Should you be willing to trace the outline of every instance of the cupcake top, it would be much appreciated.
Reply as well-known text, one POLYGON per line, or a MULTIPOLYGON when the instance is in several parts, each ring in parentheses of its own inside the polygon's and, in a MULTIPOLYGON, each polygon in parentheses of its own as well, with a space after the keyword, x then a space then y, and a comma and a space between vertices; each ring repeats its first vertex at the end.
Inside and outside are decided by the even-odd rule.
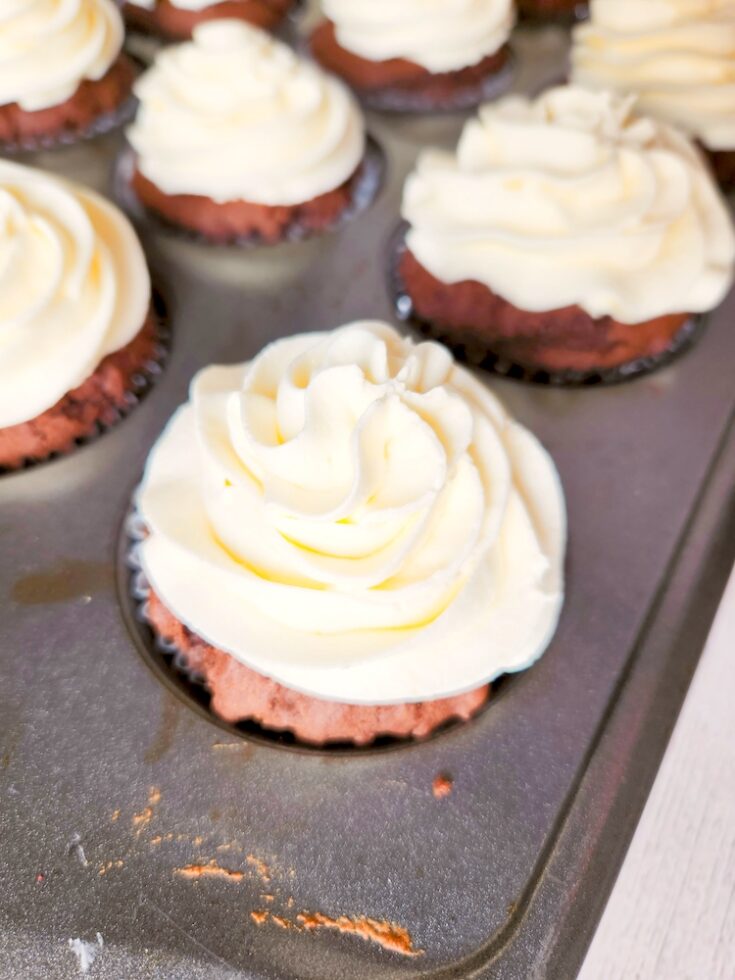
MULTIPOLYGON (((195 11, 202 10, 223 2, 220 0, 171 0, 172 6, 185 10, 195 11)), ((128 3, 151 10, 156 6, 158 0, 126 0, 128 3)))
POLYGON ((729 213, 701 157, 687 138, 668 126, 634 114, 634 99, 567 86, 550 90, 535 100, 514 96, 485 107, 465 126, 456 153, 425 150, 405 186, 401 213, 410 225, 406 243, 421 264, 445 284, 474 279, 523 311, 542 312, 579 304, 591 317, 611 316, 624 323, 636 323, 667 314, 703 312, 719 304, 732 282, 735 238, 729 213))
POLYGON ((573 79, 585 86, 637 93, 641 110, 678 125, 712 150, 735 150, 735 0, 592 0, 589 22, 575 29, 572 56, 573 79))
POLYGON ((124 36, 121 15, 112 0, 3 0, 0 6, 0 106, 16 103, 25 111, 35 111, 59 105, 72 96, 83 81, 101 79, 121 52, 124 36))
POLYGON ((378 62, 395 58, 405 59, 421 66, 435 74, 459 70, 473 65, 499 50, 509 37, 515 18, 513 0, 359 0, 322 0, 323 13, 335 24, 337 41, 344 48, 370 61, 378 62))
POLYGON ((240 200, 272 206, 300 204, 344 184, 359 166, 365 149, 364 120, 356 103, 343 84, 301 59, 287 47, 264 32, 232 19, 199 24, 191 42, 163 49, 151 69, 140 78, 135 88, 141 104, 128 136, 137 154, 140 172, 167 194, 200 194, 218 202, 240 200))
POLYGON ((95 193, 44 172, 7 161, 0 161, 0 428, 35 418, 88 378, 104 357, 127 344, 144 324, 150 301, 150 281, 143 252, 129 223, 116 208, 95 193))
POLYGON ((150 532, 142 546, 142 565, 152 588, 174 615, 201 637, 263 674, 310 695, 350 703, 388 703, 432 699, 475 688, 500 673, 525 668, 543 652, 555 628, 562 601, 565 514, 561 485, 550 457, 530 433, 510 419, 497 399, 437 343, 414 344, 380 322, 358 322, 329 333, 304 334, 272 343, 251 363, 205 369, 193 380, 189 402, 178 410, 150 454, 137 504, 150 532))

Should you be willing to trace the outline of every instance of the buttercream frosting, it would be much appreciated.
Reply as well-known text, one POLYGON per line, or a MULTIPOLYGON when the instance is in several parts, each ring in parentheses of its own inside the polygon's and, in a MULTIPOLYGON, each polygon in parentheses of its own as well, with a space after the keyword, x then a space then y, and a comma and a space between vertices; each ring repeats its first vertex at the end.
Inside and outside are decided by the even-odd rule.
POLYGON ((444 283, 476 280, 521 309, 539 313, 577 304, 593 317, 609 315, 624 323, 637 323, 666 314, 703 312, 719 304, 731 284, 735 246, 731 217, 701 157, 686 137, 669 126, 634 114, 634 98, 570 87, 553 88, 535 100, 514 96, 485 107, 465 125, 456 153, 425 150, 405 185, 401 212, 410 225, 406 243, 423 267, 444 283))
POLYGON ((324 13, 335 25, 337 40, 342 47, 362 57, 375 62, 396 58, 406 59, 425 68, 432 73, 443 73, 471 66, 499 50, 507 41, 515 20, 514 0, 360 0, 323 0, 322 7, 324 13))
POLYGON ((191 630, 254 669, 294 689, 326 699, 374 704, 432 699, 475 688, 500 673, 526 668, 543 652, 555 628, 562 601, 566 514, 559 478, 550 457, 533 436, 509 417, 498 400, 439 344, 408 341, 382 322, 357 322, 332 332, 300 335, 272 343, 251 363, 205 369, 193 379, 188 403, 179 409, 151 452, 136 503, 149 530, 140 554, 145 574, 161 601, 191 630))
POLYGON ((364 119, 353 97, 342 83, 295 55, 290 48, 264 32, 236 20, 218 20, 197 25, 191 42, 161 50, 152 68, 135 85, 141 107, 128 135, 137 155, 140 172, 166 193, 204 195, 218 202, 241 200, 267 205, 295 205, 339 187, 357 170, 365 150, 364 119))
POLYGON ((32 419, 54 405, 61 397, 89 378, 104 357, 126 345, 144 325, 150 301, 150 282, 144 255, 133 230, 119 210, 93 192, 36 169, 0 159, 0 428, 32 419))
POLYGON ((84 80, 97 80, 104 76, 119 54, 123 44, 124 32, 121 16, 113 0, 2 0, 0 7, 0 105, 16 103, 25 111, 35 111, 61 104, 73 95, 84 80))
POLYGON ((680 126, 712 150, 735 150, 735 0, 592 0, 589 21, 575 30, 572 55, 572 78, 585 86, 637 93, 641 110, 680 126))

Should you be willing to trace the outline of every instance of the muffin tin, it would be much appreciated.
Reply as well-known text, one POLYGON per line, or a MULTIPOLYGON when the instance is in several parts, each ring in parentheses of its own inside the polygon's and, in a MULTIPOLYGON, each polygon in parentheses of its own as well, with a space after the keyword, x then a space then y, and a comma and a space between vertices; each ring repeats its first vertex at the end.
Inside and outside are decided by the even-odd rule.
MULTIPOLYGON (((711 317, 694 349, 656 373, 613 387, 567 390, 486 377, 514 414, 541 437, 559 465, 570 512, 567 602, 555 640, 537 666, 504 682, 482 716, 424 743, 371 752, 307 751, 253 741, 219 727, 151 672, 128 625, 124 521, 148 451, 197 369, 210 362, 248 359, 274 337, 372 316, 394 320, 387 280, 388 243, 396 227, 402 181, 423 143, 454 144, 462 116, 416 118, 373 115, 368 123, 387 156, 387 179, 373 207, 331 236, 246 251, 206 246, 142 223, 143 241, 172 324, 172 349, 166 370, 143 402, 121 425, 70 456, 0 479, 0 551, 2 562, 0 781, 3 885, 0 903, 0 977, 75 977, 80 967, 68 940, 81 937, 99 952, 88 974, 98 979, 323 980, 573 977, 619 866, 702 646, 735 552, 734 297, 711 317)), ((31 162, 105 190, 122 137, 114 135, 32 158, 31 162)), ((562 30, 518 31, 516 89, 530 91, 558 77, 567 42, 562 30)))

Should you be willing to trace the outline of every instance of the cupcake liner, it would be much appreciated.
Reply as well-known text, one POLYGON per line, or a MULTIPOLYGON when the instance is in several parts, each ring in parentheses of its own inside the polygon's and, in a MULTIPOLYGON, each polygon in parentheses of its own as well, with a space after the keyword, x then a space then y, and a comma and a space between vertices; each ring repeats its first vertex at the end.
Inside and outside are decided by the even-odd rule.
POLYGON ((351 180, 351 202, 329 226, 319 230, 306 229, 300 222, 293 222, 288 228, 284 236, 276 242, 264 241, 260 235, 253 234, 226 240, 214 240, 201 233, 170 221, 142 203, 132 187, 132 179, 135 168, 135 153, 129 144, 122 149, 115 162, 113 172, 113 192, 117 201, 137 224, 146 225, 165 234, 212 247, 235 249, 273 246, 290 242, 299 242, 329 234, 340 229, 366 210, 374 201, 382 184, 385 172, 385 156, 381 146, 376 140, 368 136, 363 161, 351 180))
MULTIPOLYGON (((142 566, 140 551, 148 532, 145 522, 133 501, 123 521, 118 552, 119 591, 125 619, 142 656, 161 682, 202 716, 233 736, 278 748, 307 753, 319 753, 331 755, 362 755, 403 749, 422 744, 468 722, 457 719, 449 720, 425 738, 381 736, 365 746, 348 742, 331 742, 322 746, 301 741, 290 732, 266 728, 254 721, 227 722, 212 711, 204 677, 190 667, 185 656, 174 643, 168 642, 151 627, 148 615, 150 586, 142 566)), ((503 675, 492 683, 490 697, 470 721, 480 718, 491 704, 495 704, 499 695, 511 689, 517 675, 503 675)))
POLYGON ((18 467, 7 468, 0 465, 0 476, 19 473, 73 453, 78 447, 90 445, 128 416, 143 399, 153 386, 164 369, 170 347, 170 333, 165 304, 159 293, 154 290, 152 294, 151 309, 154 317, 156 333, 153 349, 153 356, 145 362, 140 371, 131 376, 132 387, 125 393, 125 405, 117 407, 111 418, 105 421, 97 420, 93 432, 74 440, 67 449, 53 451, 42 457, 29 457, 18 467))
POLYGON ((461 111, 475 108, 484 103, 498 98, 507 92, 511 86, 516 72, 516 56, 510 47, 504 64, 498 71, 494 72, 477 84, 458 87, 455 91, 442 98, 438 98, 418 90, 411 90, 392 87, 372 91, 354 88, 355 93, 366 108, 377 111, 395 113, 411 113, 424 114, 461 111))
POLYGON ((405 250, 406 223, 402 222, 391 237, 388 250, 389 258, 388 276, 389 292, 397 317, 425 336, 443 343, 463 362, 507 378, 533 384, 560 387, 588 387, 596 385, 612 385, 636 378, 668 364, 692 345, 706 328, 706 316, 693 316, 688 319, 665 350, 657 354, 636 359, 614 368, 604 368, 588 371, 553 371, 530 367, 494 353, 470 327, 465 330, 444 327, 418 317, 414 312, 412 300, 406 290, 399 271, 400 258, 405 250))
MULTIPOLYGON (((16 141, 0 141, 0 153, 10 156, 52 150, 92 140, 122 127, 134 117, 137 106, 137 99, 132 93, 114 109, 98 116, 82 129, 65 129, 53 134, 41 135, 16 141)), ((135 57, 128 56, 130 61, 138 68, 140 64, 135 57)))

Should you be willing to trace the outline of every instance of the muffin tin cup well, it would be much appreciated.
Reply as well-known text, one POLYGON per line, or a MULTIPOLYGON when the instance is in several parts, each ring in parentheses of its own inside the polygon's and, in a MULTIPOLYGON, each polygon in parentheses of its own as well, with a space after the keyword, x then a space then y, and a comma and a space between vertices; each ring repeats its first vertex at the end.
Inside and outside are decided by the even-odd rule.
POLYGON ((405 288, 399 269, 400 258, 405 250, 406 223, 402 221, 391 237, 388 252, 388 288, 396 316, 423 335, 442 343, 450 349, 459 360, 503 377, 531 384, 559 387, 584 387, 614 385, 639 377, 666 366, 692 346, 705 331, 707 318, 703 316, 692 316, 684 324, 666 349, 658 354, 633 360, 617 367, 588 371, 552 371, 516 362, 494 352, 490 341, 485 342, 474 329, 444 328, 415 314, 411 298, 405 288))
POLYGON ((117 201, 135 223, 188 241, 218 248, 235 249, 265 248, 281 244, 306 241, 334 233, 355 219, 370 207, 379 193, 384 179, 386 167, 384 151, 376 140, 368 136, 364 157, 358 169, 350 180, 351 203, 340 214, 336 220, 321 230, 311 230, 296 221, 289 226, 282 238, 274 242, 264 241, 260 235, 249 235, 222 240, 214 240, 192 229, 170 221, 142 203, 131 184, 135 168, 135 152, 127 143, 119 153, 113 168, 113 192, 117 201))
POLYGON ((469 721, 450 720, 422 739, 381 736, 364 746, 348 742, 331 742, 319 745, 301 741, 289 731, 269 729, 252 720, 230 723, 211 710, 209 694, 203 676, 190 666, 185 656, 174 643, 169 642, 151 627, 147 613, 150 585, 141 564, 140 549, 148 528, 133 502, 122 525, 118 549, 118 586, 123 614, 137 649, 158 680, 197 713, 234 737, 281 749, 312 754, 363 755, 410 748, 429 742, 456 728, 472 724, 496 703, 499 696, 511 687, 514 675, 503 675, 492 682, 490 698, 469 721))
POLYGON ((164 369, 170 350, 171 334, 166 305, 161 293, 154 288, 152 292, 151 313, 154 319, 155 335, 152 355, 132 378, 132 385, 125 393, 125 404, 117 408, 113 417, 107 421, 97 420, 94 431, 87 435, 76 439, 67 450, 50 452, 46 455, 27 459, 20 467, 6 468, 0 465, 0 477, 15 474, 25 470, 43 465, 57 459, 68 456, 80 448, 94 443, 117 426, 134 411, 156 383, 164 369))

